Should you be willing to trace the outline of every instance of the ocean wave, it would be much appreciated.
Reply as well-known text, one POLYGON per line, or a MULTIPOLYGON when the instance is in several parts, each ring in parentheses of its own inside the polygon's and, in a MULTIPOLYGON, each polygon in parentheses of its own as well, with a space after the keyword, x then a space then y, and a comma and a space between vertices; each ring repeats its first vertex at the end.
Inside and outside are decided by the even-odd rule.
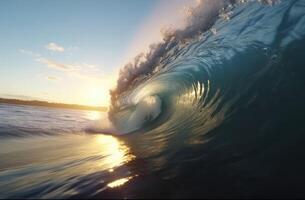
MULTIPOLYGON (((301 1, 242 1, 207 1, 199 2, 198 7, 194 8, 188 24, 184 30, 177 30, 165 35, 163 43, 152 45, 149 53, 143 57, 141 56, 136 57, 133 63, 127 65, 121 70, 116 89, 111 91, 112 99, 112 105, 109 112, 109 118, 120 134, 153 129, 158 132, 162 132, 188 128, 194 129, 196 134, 204 135, 237 115, 243 110, 247 109, 266 98, 276 98, 268 95, 264 96, 261 91, 277 92, 281 97, 280 85, 284 80, 283 75, 292 72, 288 67, 287 54, 291 48, 297 48, 298 52, 304 51, 303 46, 294 47, 297 43, 304 43, 305 25, 305 4, 301 1), (157 97, 159 102, 153 105, 143 104, 146 98, 157 97)), ((292 56, 299 58, 299 53, 292 56)), ((295 69, 295 66, 288 66, 295 69)))

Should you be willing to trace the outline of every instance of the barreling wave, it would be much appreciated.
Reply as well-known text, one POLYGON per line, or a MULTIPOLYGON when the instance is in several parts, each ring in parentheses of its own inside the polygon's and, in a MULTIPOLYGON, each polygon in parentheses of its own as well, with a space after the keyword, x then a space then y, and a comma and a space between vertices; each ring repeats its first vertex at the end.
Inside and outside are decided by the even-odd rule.
POLYGON ((305 92, 305 0, 257 1, 234 1, 206 0, 200 2, 197 8, 192 9, 188 24, 184 30, 178 30, 167 33, 162 43, 154 45, 146 56, 136 58, 133 64, 127 65, 122 69, 116 89, 112 91, 112 105, 108 114, 110 122, 103 115, 96 118, 80 111, 37 108, 4 105, 0 106, 0 131, 1 145, 0 198, 114 198, 190 198, 280 198, 287 197, 304 198, 305 169, 305 92), (75 133, 104 133, 130 134, 126 137, 116 138, 111 136, 91 137, 83 137, 69 136, 68 132, 75 133), (20 141, 15 138, 30 135, 65 135, 69 137, 39 138, 32 138, 27 141, 20 141), (88 120, 94 123, 88 128, 88 120), (122 187, 112 188, 114 184, 122 187))
POLYGON ((148 54, 136 57, 133 63, 127 65, 121 70, 116 89, 111 91, 112 103, 108 116, 119 133, 130 133, 135 131, 156 129, 160 132, 174 132, 179 129, 197 133, 204 134, 235 117, 242 117, 241 113, 264 115, 251 110, 259 104, 267 106, 266 110, 272 107, 270 103, 276 98, 282 98, 281 88, 288 78, 287 74, 294 73, 300 63, 287 67, 292 59, 296 58, 300 59, 300 54, 296 53, 287 59, 293 49, 298 52, 304 51, 305 46, 296 44, 304 44, 305 34, 305 4, 302 0, 272 1, 216 1, 204 0, 199 3, 198 7, 193 9, 188 19, 188 24, 185 29, 173 31, 165 35, 162 43, 152 45, 148 54), (277 94, 277 97, 271 95, 277 94))

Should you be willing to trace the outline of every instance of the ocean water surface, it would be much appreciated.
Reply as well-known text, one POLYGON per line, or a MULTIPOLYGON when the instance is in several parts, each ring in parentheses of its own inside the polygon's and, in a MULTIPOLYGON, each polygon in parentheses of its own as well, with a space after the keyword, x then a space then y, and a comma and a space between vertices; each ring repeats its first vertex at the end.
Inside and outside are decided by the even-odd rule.
POLYGON ((101 192, 121 185, 136 176, 128 168, 126 164, 132 161, 135 157, 130 151, 129 147, 120 139, 109 135, 85 133, 86 128, 95 126, 98 120, 102 120, 106 113, 95 111, 85 111, 28 106, 19 106, 5 104, 1 104, 0 107, 0 177, 0 198, 65 198, 77 195, 95 196, 101 192))
POLYGON ((305 197, 305 66, 305 0, 259 1, 218 1, 204 0, 202 5, 194 10, 194 17, 185 30, 179 30, 166 36, 162 44, 154 45, 143 61, 139 58, 121 70, 117 88, 111 92, 112 101, 108 113, 9 105, 0 104, 0 198, 130 198, 151 197, 184 198, 188 197, 219 198, 237 197, 241 198, 280 197, 305 197))

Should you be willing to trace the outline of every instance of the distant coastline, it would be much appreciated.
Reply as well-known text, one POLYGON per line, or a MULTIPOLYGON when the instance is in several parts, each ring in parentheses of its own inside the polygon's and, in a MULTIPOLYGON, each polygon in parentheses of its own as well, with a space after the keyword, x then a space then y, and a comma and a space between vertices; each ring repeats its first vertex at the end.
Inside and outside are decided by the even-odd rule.
POLYGON ((5 104, 22 105, 39 106, 43 107, 60 108, 73 109, 82 110, 86 110, 103 111, 107 111, 107 108, 105 107, 86 106, 84 105, 73 104, 55 103, 48 102, 44 101, 32 100, 26 100, 14 99, 0 98, 0 104, 5 104))

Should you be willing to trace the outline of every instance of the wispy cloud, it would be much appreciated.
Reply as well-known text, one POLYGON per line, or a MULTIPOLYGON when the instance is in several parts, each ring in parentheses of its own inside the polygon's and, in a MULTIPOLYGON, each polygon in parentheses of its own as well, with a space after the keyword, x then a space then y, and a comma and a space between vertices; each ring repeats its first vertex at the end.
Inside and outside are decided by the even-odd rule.
POLYGON ((96 69, 96 66, 94 65, 89 64, 82 62, 84 63, 78 64, 65 64, 45 57, 40 54, 33 52, 29 50, 21 49, 19 49, 20 52, 24 54, 28 55, 34 58, 34 60, 47 66, 50 68, 51 68, 64 71, 76 71, 81 69, 82 68, 89 68, 96 69))
POLYGON ((97 69, 97 66, 92 64, 90 64, 83 62, 81 65, 85 68, 93 69, 97 69))
POLYGON ((55 43, 52 42, 48 44, 45 46, 46 49, 51 51, 58 52, 64 52, 65 51, 64 47, 61 46, 55 43))
POLYGON ((50 81, 55 81, 60 80, 60 78, 53 76, 47 76, 46 79, 50 81))
MULTIPOLYGON (((97 65, 91 64, 85 62, 73 63, 64 63, 60 61, 48 58, 45 57, 37 53, 33 52, 29 50, 21 49, 19 49, 20 52, 28 55, 34 58, 35 61, 40 63, 44 65, 49 68, 56 70, 61 71, 66 75, 70 77, 75 78, 79 80, 83 80, 91 82, 99 83, 103 82, 103 84, 115 82, 112 80, 115 77, 112 73, 111 75, 103 73, 97 65)), ((46 75, 48 76, 44 76, 46 80, 53 81, 61 80, 59 77, 51 76, 46 75)))
POLYGON ((37 61, 43 64, 44 64, 50 68, 51 68, 64 71, 75 71, 80 69, 81 67, 82 66, 74 65, 66 64, 62 63, 49 59, 42 57, 38 57, 40 58, 36 58, 36 62, 37 61))

